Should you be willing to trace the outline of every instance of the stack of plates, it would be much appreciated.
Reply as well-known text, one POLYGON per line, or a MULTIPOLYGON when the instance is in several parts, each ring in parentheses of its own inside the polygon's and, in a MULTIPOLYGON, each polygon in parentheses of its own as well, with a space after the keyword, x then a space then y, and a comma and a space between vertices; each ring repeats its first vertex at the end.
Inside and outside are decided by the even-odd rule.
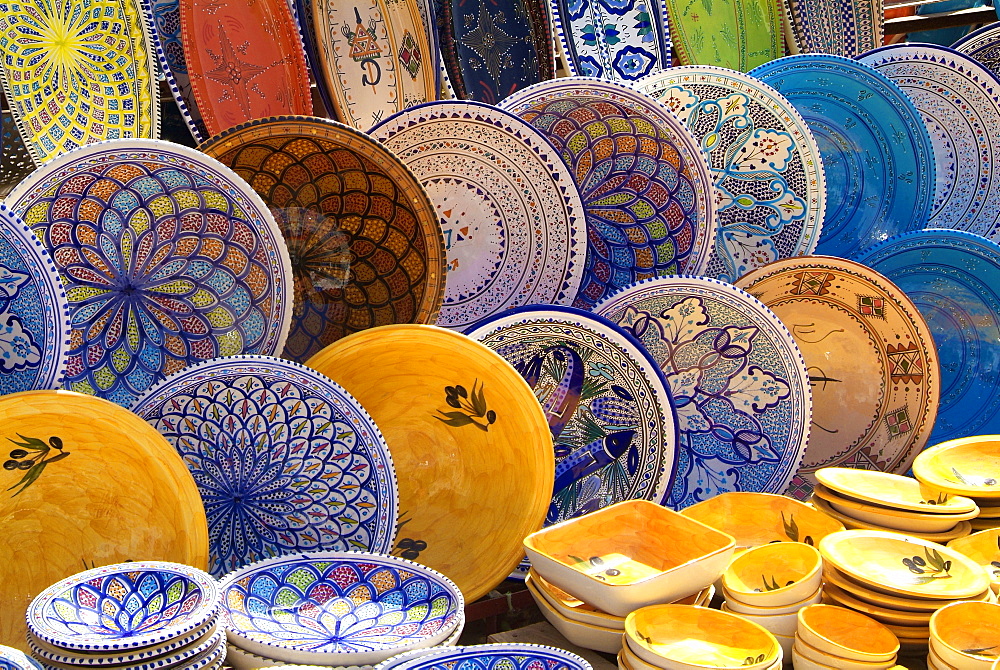
POLYGON ((795 635, 791 658, 796 670, 824 670, 828 668, 838 668, 842 670, 887 670, 895 665, 900 647, 898 638, 882 624, 860 613, 841 607, 818 604, 801 609, 798 613, 798 629, 795 635))
POLYGON ((1000 478, 997 473, 997 464, 1000 457, 1000 436, 988 435, 963 438, 944 442, 922 452, 913 463, 913 473, 925 486, 946 495, 963 496, 971 499, 979 508, 978 516, 970 521, 973 532, 1000 527, 1000 478))
POLYGON ((225 632, 216 625, 219 612, 219 592, 213 577, 199 570, 175 563, 147 561, 117 564, 89 570, 67 578, 46 589, 33 600, 27 612, 28 643, 34 657, 50 668, 106 666, 126 666, 132 670, 150 670, 163 667, 179 670, 218 670, 226 655, 225 632))
POLYGON ((0 667, 4 670, 42 670, 42 666, 19 650, 11 647, 4 646, 0 646, 0 667))

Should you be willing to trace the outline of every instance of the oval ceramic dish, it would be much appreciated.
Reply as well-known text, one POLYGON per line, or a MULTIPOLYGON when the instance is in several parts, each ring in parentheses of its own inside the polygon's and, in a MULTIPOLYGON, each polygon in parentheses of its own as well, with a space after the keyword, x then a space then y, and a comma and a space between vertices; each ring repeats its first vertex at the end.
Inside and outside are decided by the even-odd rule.
POLYGON ((666 0, 668 20, 678 58, 682 65, 708 65, 724 67, 744 72, 784 55, 782 8, 778 0, 666 0))
MULTIPOLYGON (((133 658, 123 663, 129 670, 158 670, 162 668, 187 668, 189 664, 195 663, 200 659, 218 652, 219 645, 225 646, 225 631, 220 628, 217 631, 214 620, 208 631, 193 642, 171 652, 163 652, 161 648, 154 647, 158 653, 154 656, 142 660, 133 658)), ((83 654, 71 655, 50 653, 33 641, 29 634, 29 645, 34 655, 40 658, 48 665, 58 670, 66 670, 66 666, 73 668, 78 667, 103 668, 124 657, 121 656, 99 656, 92 654, 83 654)))
POLYGON ((953 529, 960 522, 975 518, 978 514, 978 508, 972 511, 959 514, 944 514, 913 512, 884 507, 850 499, 828 489, 820 484, 814 490, 814 498, 821 498, 837 511, 866 523, 881 526, 887 529, 907 531, 921 534, 945 533, 953 529))
POLYGON ((182 654, 189 658, 193 658, 210 650, 217 641, 216 636, 221 633, 224 642, 224 630, 218 626, 217 616, 212 618, 200 627, 166 641, 162 641, 151 646, 110 652, 76 652, 48 643, 29 632, 26 637, 30 649, 33 655, 47 662, 75 666, 95 666, 122 665, 153 668, 172 663, 171 658, 182 654), (189 650, 200 649, 199 654, 188 654, 189 650), (204 642, 212 643, 202 648, 204 642))
POLYGON ((863 613, 880 622, 889 624, 905 626, 909 625, 918 626, 928 626, 932 612, 917 613, 897 610, 878 606, 864 601, 853 596, 848 592, 831 583, 823 585, 824 594, 835 604, 863 613))
POLYGON ((784 0, 786 33, 792 53, 826 53, 852 58, 883 45, 884 0, 854 0, 846 3, 839 0, 784 0))
POLYGON ((1000 436, 982 435, 952 440, 938 444, 922 453, 914 463, 914 475, 925 484, 940 491, 991 501, 1000 498, 1000 475, 997 470, 997 460, 1000 455, 1000 436))
POLYGON ((402 654, 378 665, 376 670, 448 670, 455 668, 482 670, 579 670, 591 670, 591 665, 580 656, 558 648, 532 644, 508 643, 456 647, 452 649, 439 649, 428 652, 419 651, 402 654))
POLYGON ((816 473, 817 480, 829 489, 845 497, 895 509, 925 513, 948 514, 960 514, 978 511, 976 504, 971 499, 957 495, 943 494, 914 478, 869 470, 850 468, 829 467, 820 469, 816 473))
POLYGON ((947 546, 977 562, 985 569, 991 581, 991 586, 994 592, 1000 592, 1000 527, 977 532, 962 538, 950 541, 947 546))
POLYGON ((899 642, 884 625, 863 614, 840 607, 825 605, 814 605, 798 611, 799 624, 797 633, 805 643, 823 652, 859 662, 876 663, 887 663, 896 658, 900 648, 899 642))
POLYGON ((798 542, 777 542, 753 548, 741 553, 732 560, 722 576, 722 584, 729 600, 730 596, 746 605, 771 608, 785 606, 811 598, 822 584, 822 558, 814 546, 798 542))
MULTIPOLYGON (((828 566, 824 570, 824 581, 833 584, 853 597, 874 605, 904 612, 911 612, 924 613, 933 612, 946 605, 960 600, 956 599, 940 599, 930 600, 895 596, 871 590, 865 586, 849 578, 835 569, 828 566)), ((962 600, 986 600, 989 592, 988 588, 983 593, 962 600)))
POLYGON ((891 531, 900 534, 916 537, 920 539, 938 543, 945 543, 955 539, 969 535, 973 531, 972 521, 960 521, 950 530, 943 532, 929 532, 907 531, 896 528, 891 528, 886 525, 870 523, 842 512, 834 507, 828 502, 817 496, 813 496, 810 502, 816 509, 841 522, 847 529, 853 530, 891 531))
POLYGON ((827 515, 803 503, 782 495, 747 492, 728 492, 683 509, 682 514, 735 537, 738 549, 762 545, 777 541, 796 541, 814 545, 828 534, 844 530, 843 524, 827 515))
POLYGON ((930 621, 929 626, 932 638, 931 646, 940 658, 949 665, 964 668, 985 668, 993 665, 998 657, 997 650, 1000 645, 1000 605, 995 603, 969 602, 950 605, 935 612, 930 621))

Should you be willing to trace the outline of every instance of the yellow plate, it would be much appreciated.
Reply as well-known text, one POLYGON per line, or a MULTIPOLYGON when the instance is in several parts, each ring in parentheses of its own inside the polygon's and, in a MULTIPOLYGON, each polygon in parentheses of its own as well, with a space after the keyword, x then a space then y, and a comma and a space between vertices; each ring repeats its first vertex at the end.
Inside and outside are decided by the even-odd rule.
POLYGON ((935 490, 913 478, 878 471, 844 468, 822 468, 815 473, 819 482, 831 490, 846 497, 896 509, 931 514, 961 514, 974 512, 978 509, 974 501, 962 496, 955 496, 935 490))
POLYGON ((393 552, 438 570, 456 582, 470 603, 482 596, 509 575, 523 557, 522 539, 542 526, 551 497, 554 478, 554 451, 547 421, 531 389, 512 366, 488 348, 460 334, 438 327, 407 324, 368 329, 339 340, 312 357, 306 364, 340 383, 365 407, 383 433, 395 464, 400 497, 399 532, 393 552))
POLYGON ((939 444, 922 452, 912 464, 915 477, 934 489, 977 499, 1000 499, 1000 476, 997 465, 1000 460, 1000 435, 987 435, 956 439, 939 444))
POLYGON ((1000 528, 991 528, 949 542, 947 546, 970 558, 985 569, 995 590, 1000 586, 1000 528))
POLYGON ((763 545, 775 541, 799 541, 814 545, 827 535, 844 529, 843 524, 801 502, 781 495, 747 492, 727 492, 686 508, 680 513, 735 537, 738 547, 746 548, 763 545))
POLYGON ((906 532, 864 522, 835 510, 829 503, 819 497, 813 497, 810 502, 820 511, 839 521, 849 530, 869 530, 890 532, 915 537, 932 542, 943 543, 968 535, 972 532, 975 520, 961 521, 950 531, 942 533, 922 533, 906 532))
POLYGON ((889 529, 921 533, 949 533, 959 522, 976 518, 978 514, 978 507, 963 513, 922 513, 885 507, 851 499, 829 489, 821 484, 817 484, 813 492, 814 496, 824 500, 841 513, 855 518, 860 521, 883 526, 889 529))
POLYGON ((861 530, 848 530, 826 536, 820 543, 819 549, 825 561, 848 576, 879 592, 928 599, 956 599, 972 597, 983 592, 990 584, 984 569, 967 557, 945 546, 910 536, 889 532, 861 530))
POLYGON ((205 512, 194 480, 178 453, 156 430, 124 408, 93 396, 64 391, 34 391, 0 397, 0 438, 6 463, 21 463, 16 470, 0 469, 0 521, 6 560, 0 561, 0 643, 27 651, 25 611, 32 598, 49 585, 85 569, 130 560, 167 560, 207 569, 208 532, 205 512))
POLYGON ((831 583, 827 583, 824 587, 824 592, 834 603, 865 614, 882 623, 907 626, 908 625, 927 626, 933 613, 929 612, 919 613, 896 610, 872 604, 856 598, 846 591, 831 583))
POLYGON ((988 598, 990 593, 989 589, 971 598, 963 599, 948 599, 932 600, 909 598, 891 595, 871 590, 861 584, 857 583, 830 566, 825 566, 823 576, 826 583, 835 585, 852 596, 868 603, 900 611, 919 612, 932 612, 954 602, 959 602, 963 600, 984 600, 988 598))
POLYGON ((988 530, 1000 527, 1000 519, 996 518, 978 518, 969 521, 970 525, 973 531, 980 532, 978 531, 988 530))

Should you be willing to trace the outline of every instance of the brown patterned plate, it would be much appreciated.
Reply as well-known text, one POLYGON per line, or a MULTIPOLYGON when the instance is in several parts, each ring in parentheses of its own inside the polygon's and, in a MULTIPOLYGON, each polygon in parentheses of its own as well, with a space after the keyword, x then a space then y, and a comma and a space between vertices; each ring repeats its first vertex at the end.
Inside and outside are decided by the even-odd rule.
POLYGON ((252 122, 233 129, 203 144, 200 149, 233 169, 263 197, 286 237, 295 279, 295 308, 284 356, 302 362, 325 346, 349 334, 372 327, 400 323, 430 323, 436 318, 444 296, 445 243, 430 199, 412 172, 383 146, 362 133, 337 122, 308 117, 280 117, 252 122))

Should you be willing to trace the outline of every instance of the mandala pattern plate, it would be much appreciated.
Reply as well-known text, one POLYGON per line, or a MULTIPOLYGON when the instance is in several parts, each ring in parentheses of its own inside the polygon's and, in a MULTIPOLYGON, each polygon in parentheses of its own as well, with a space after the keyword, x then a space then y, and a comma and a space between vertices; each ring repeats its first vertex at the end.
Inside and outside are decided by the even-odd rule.
POLYGON ((467 646, 452 649, 422 650, 399 655, 379 665, 377 670, 586 670, 592 670, 590 664, 584 659, 577 655, 559 648, 530 644, 511 643, 467 646))
POLYGON ((698 142, 678 118, 663 105, 627 86, 590 78, 570 77, 537 84, 508 98, 500 106, 530 123, 552 142, 577 182, 587 216, 588 248, 584 278, 573 306, 588 310, 608 294, 644 278, 687 272, 700 275, 708 267, 716 234, 716 217, 713 205, 714 188, 708 165, 698 142))
POLYGON ((335 122, 317 119, 287 118, 258 121, 235 129, 199 148, 228 165, 256 189, 274 213, 289 247, 294 275, 295 311, 284 357, 303 361, 340 337, 368 328, 397 323, 426 323, 435 320, 444 295, 445 251, 442 234, 430 201, 414 174, 383 146, 366 135, 335 122))
POLYGON ((884 34, 884 0, 785 0, 785 27, 793 53, 823 53, 852 58, 882 45, 884 34))
POLYGON ((271 355, 283 348, 292 312, 292 282, 287 250, 281 233, 263 202, 235 173, 202 153, 175 144, 153 140, 124 140, 93 145, 58 158, 32 174, 7 198, 15 212, 21 215, 52 254, 70 301, 72 332, 66 386, 72 390, 100 396, 126 406, 167 375, 198 361, 241 353, 271 355))
POLYGON ((1 0, 0 5, 0 77, 9 106, 33 159, 40 164, 75 148, 107 139, 159 137, 159 96, 155 73, 155 51, 143 8, 137 0, 1 0))
POLYGON ((583 274, 587 242, 583 204, 571 175, 546 139, 537 130, 514 115, 478 102, 432 102, 399 114, 373 129, 370 133, 415 173, 430 196, 443 231, 448 255, 446 292, 437 325, 462 329, 484 318, 517 306, 536 304, 568 304, 576 297, 583 274))
POLYGON ((933 207, 928 218, 922 220, 924 226, 964 230, 1000 240, 1000 171, 996 167, 1000 162, 1000 79, 972 58, 945 47, 926 44, 904 45, 880 48, 859 59, 894 81, 909 97, 919 111, 929 131, 937 166, 937 177, 933 207))
POLYGON ((785 55, 784 44, 782 8, 778 0, 665 0, 670 29, 681 65, 712 65, 744 72, 785 55))
POLYGON ((784 260, 754 271, 736 284, 762 301, 790 330, 805 358, 813 395, 813 414, 808 449, 788 493, 806 499, 816 481, 813 473, 819 468, 835 466, 904 473, 927 442, 937 412, 940 384, 937 354, 929 328, 911 300, 888 280, 860 264, 828 256, 784 260))
POLYGON ((953 44, 952 48, 957 51, 973 58, 996 75, 1000 75, 1000 21, 983 27, 970 33, 953 44))
POLYGON ((543 407, 554 444, 556 461, 553 497, 546 520, 550 524, 576 517, 624 500, 645 499, 659 502, 666 494, 675 472, 677 439, 676 418, 662 372, 644 347, 629 334, 607 320, 584 311, 567 307, 539 306, 513 310, 478 323, 466 333, 499 354, 522 374, 543 407))
POLYGON ((159 61, 174 100, 194 140, 200 142, 207 138, 207 132, 192 91, 183 48, 179 0, 151 0, 149 7, 154 29, 159 42, 159 61))
POLYGON ((933 205, 935 170, 934 152, 923 120, 904 92, 885 76, 853 60, 833 55, 809 54, 783 58, 756 69, 749 73, 775 88, 791 102, 802 115, 820 147, 826 176, 827 200, 822 233, 815 252, 840 257, 850 257, 873 244, 895 234, 923 228, 933 205))
POLYGON ((789 101, 771 87, 739 72, 706 66, 681 66, 646 78, 636 84, 641 91, 657 99, 675 112, 700 141, 714 175, 719 232, 715 243, 715 256, 704 274, 731 283, 749 271, 775 260, 811 253, 818 242, 824 216, 826 198, 825 177, 820 150, 808 126, 789 101))
POLYGON ((394 469, 389 452, 375 423, 353 397, 326 377, 296 363, 268 357, 240 356, 210 361, 184 369, 153 388, 132 407, 132 411, 152 425, 177 449, 198 485, 208 518, 210 533, 210 572, 218 577, 257 560, 312 550, 356 550, 386 553, 393 547, 398 503, 394 469))
POLYGON ((622 326, 645 345, 664 372, 678 417, 680 440, 677 471, 666 505, 679 509, 728 491, 783 493, 797 471, 808 441, 812 405, 808 373, 794 338, 773 313, 752 296, 728 284, 707 278, 679 277, 644 281, 603 301, 594 310, 622 326))
POLYGON ((941 395, 936 422, 929 441, 933 444, 971 435, 1000 433, 1000 380, 997 375, 1000 365, 1000 245, 970 233, 932 229, 892 238, 860 255, 858 261, 873 268, 896 284, 914 303, 928 324, 936 344, 941 374, 940 383, 941 395))

